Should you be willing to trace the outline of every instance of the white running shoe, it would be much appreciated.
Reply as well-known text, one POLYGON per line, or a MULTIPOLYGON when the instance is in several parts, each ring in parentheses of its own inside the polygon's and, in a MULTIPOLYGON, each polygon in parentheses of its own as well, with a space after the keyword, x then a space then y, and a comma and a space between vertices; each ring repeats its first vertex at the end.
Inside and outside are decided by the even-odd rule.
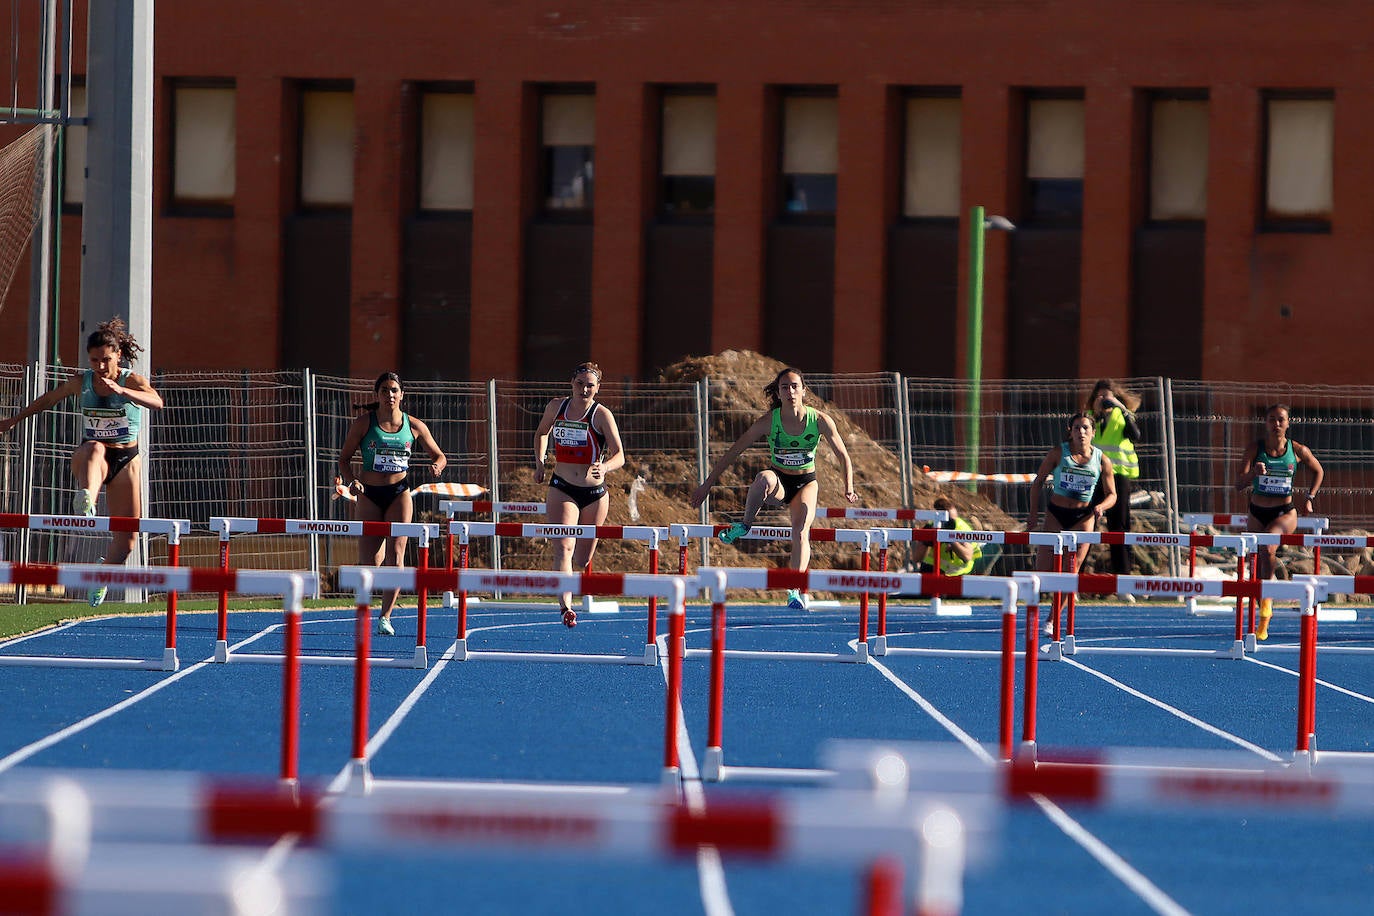
POLYGON ((395 632, 389 617, 385 616, 379 616, 376 626, 376 635, 383 636, 394 636, 395 632))
POLYGON ((94 517, 96 512, 96 503, 90 492, 85 489, 79 489, 74 496, 72 506, 72 514, 77 516, 94 517))

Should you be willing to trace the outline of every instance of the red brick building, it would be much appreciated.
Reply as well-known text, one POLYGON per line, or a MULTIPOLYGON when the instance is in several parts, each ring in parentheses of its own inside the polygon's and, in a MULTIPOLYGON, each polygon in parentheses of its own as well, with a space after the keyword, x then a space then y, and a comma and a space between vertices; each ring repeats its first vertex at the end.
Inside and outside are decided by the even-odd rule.
MULTIPOLYGON (((814 371, 892 371, 940 377, 964 372, 969 241, 960 216, 977 204, 1016 222, 1016 232, 987 235, 984 355, 985 377, 1154 374, 1213 379, 1365 383, 1374 269, 1374 18, 1367 1, 1198 0, 955 2, 936 0, 669 2, 281 2, 180 0, 156 5, 154 319, 158 368, 298 367, 366 377, 391 366, 414 378, 556 377, 589 356, 615 375, 644 376, 686 354, 750 347, 814 371)), ((27 285, 21 272, 0 319, 0 361, 24 360, 27 285)), ((79 206, 64 217, 63 290, 79 289, 79 206)), ((75 302, 63 304, 64 360, 76 359, 75 302)))

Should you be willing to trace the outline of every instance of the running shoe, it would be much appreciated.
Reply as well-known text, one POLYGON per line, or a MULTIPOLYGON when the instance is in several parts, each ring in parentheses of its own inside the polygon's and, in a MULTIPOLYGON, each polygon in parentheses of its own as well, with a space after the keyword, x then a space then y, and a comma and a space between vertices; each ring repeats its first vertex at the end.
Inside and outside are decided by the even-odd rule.
POLYGON ((562 621, 566 628, 574 628, 577 624, 577 614, 572 608, 564 608, 562 612, 562 621))
POLYGON ((1258 640, 1263 641, 1267 640, 1269 623, 1272 616, 1272 600, 1267 598, 1261 600, 1259 611, 1259 621, 1256 630, 1256 636, 1258 640))
POLYGON ((750 531, 750 527, 741 523, 735 522, 727 529, 718 533, 717 536, 719 540, 726 544, 732 544, 738 539, 746 534, 750 531))
POLYGON ((807 610, 806 598, 802 595, 798 589, 789 589, 787 593, 787 608, 797 610, 807 610))
POLYGON ((88 599, 89 605, 93 608, 99 607, 105 600, 107 593, 107 587, 100 586, 89 590, 88 595, 88 599))
POLYGON ((395 632, 394 628, 388 616, 379 616, 376 626, 376 635, 383 636, 394 636, 395 632))
POLYGON ((95 515, 96 507, 95 501, 89 491, 85 489, 79 489, 74 496, 72 506, 72 514, 77 516, 92 517, 95 515))

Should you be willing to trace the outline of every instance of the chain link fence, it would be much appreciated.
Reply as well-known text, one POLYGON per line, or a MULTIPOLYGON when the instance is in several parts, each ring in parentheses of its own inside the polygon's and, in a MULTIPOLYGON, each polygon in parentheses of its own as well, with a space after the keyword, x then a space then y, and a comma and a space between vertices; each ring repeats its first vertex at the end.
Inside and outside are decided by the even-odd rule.
MULTIPOLYGON (((183 543, 183 564, 217 563, 217 539, 206 530, 211 516, 324 519, 352 517, 351 503, 335 498, 332 484, 341 444, 359 406, 372 400, 372 381, 315 375, 307 372, 157 373, 152 380, 167 404, 145 421, 147 516, 190 519, 196 533, 183 543)), ((1293 438, 1310 446, 1327 471, 1318 511, 1331 518, 1333 532, 1365 531, 1374 508, 1374 388, 1182 381, 1150 377, 1118 380, 1143 398, 1139 412, 1141 476, 1135 483, 1137 527, 1177 532, 1182 512, 1246 512, 1245 498, 1231 487, 1243 457, 1255 447, 1266 406, 1279 402, 1291 405, 1293 438)), ((962 380, 905 378, 892 373, 809 376, 811 392, 847 423, 847 440, 866 506, 928 508, 921 469, 999 474, 1033 473, 1046 453, 1063 439, 1067 418, 1081 408, 1093 380, 962 380)), ((757 416, 757 409, 730 395, 754 381, 712 378, 683 382, 606 381, 599 396, 618 419, 628 458, 619 494, 638 476, 673 517, 645 523, 704 519, 707 511, 690 508, 689 496, 711 464, 757 416)), ((443 479, 481 485, 493 499, 543 501, 545 490, 533 480, 534 433, 547 403, 567 395, 567 384, 492 382, 409 382, 404 408, 427 423, 450 462, 443 479)), ((0 498, 7 513, 67 513, 73 489, 68 462, 80 438, 79 414, 69 402, 33 418, 0 440, 0 498)), ((326 574, 359 558, 352 538, 249 536, 234 539, 233 562, 246 568, 306 568, 326 574)), ((38 562, 96 561, 102 538, 0 529, 0 559, 38 562)), ((57 369, 38 382, 36 369, 0 364, 0 414, 9 415, 66 377, 57 369)), ((508 538, 496 547, 477 545, 473 563, 527 568, 548 565, 545 544, 508 538)), ((1019 521, 1028 514, 1028 485, 994 478, 966 484, 1019 521)), ((744 467, 723 484, 740 505, 751 474, 744 467)), ((166 545, 145 541, 140 558, 162 563, 166 545)), ((417 502, 419 517, 438 522, 437 499, 417 502)), ((422 454, 410 484, 431 480, 422 454)), ((837 494, 824 492, 822 503, 834 504, 837 494)), ((760 465, 760 451, 744 458, 760 465)))

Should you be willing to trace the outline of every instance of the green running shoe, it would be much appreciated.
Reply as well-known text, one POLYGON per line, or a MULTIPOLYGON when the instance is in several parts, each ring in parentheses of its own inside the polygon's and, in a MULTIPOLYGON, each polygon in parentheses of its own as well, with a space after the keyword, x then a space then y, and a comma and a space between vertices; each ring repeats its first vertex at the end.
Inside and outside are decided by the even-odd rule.
POLYGON ((89 590, 88 595, 88 599, 89 605, 93 608, 99 607, 104 601, 107 595, 107 587, 100 586, 89 590))
POLYGON ((376 626, 376 635, 383 636, 394 636, 395 632, 389 617, 385 616, 379 616, 376 626))
POLYGON ((726 544, 732 544, 741 537, 747 534, 750 530, 750 526, 735 522, 727 529, 718 533, 717 536, 719 540, 726 544))

